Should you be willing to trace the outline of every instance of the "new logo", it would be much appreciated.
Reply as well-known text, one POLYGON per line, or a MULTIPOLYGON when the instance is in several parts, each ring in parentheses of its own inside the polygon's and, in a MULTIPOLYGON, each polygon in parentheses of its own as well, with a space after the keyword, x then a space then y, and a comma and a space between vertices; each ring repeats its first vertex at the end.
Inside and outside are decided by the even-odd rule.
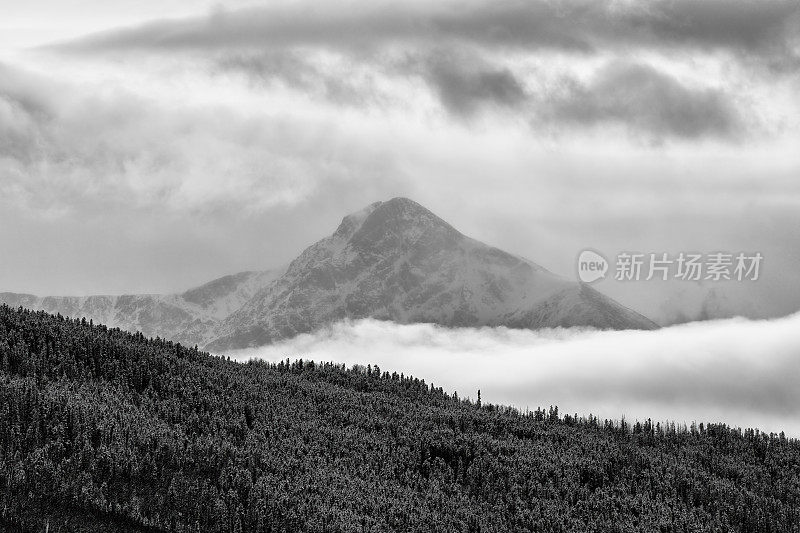
POLYGON ((604 278, 609 268, 609 264, 605 257, 594 251, 590 250, 583 250, 578 257, 578 276, 581 282, 591 283, 600 279, 604 278))

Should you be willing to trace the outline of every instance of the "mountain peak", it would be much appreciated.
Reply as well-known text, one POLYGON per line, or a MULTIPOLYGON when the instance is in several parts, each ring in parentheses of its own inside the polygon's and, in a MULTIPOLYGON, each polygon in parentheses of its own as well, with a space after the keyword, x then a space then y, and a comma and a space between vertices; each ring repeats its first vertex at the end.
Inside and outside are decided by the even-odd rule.
POLYGON ((378 203, 373 212, 382 214, 388 218, 398 218, 416 221, 423 221, 434 220, 449 226, 449 225, 422 205, 408 198, 402 197, 396 197, 387 201, 378 203))
POLYGON ((382 206, 388 208, 414 210, 430 213, 430 211, 417 202, 406 197, 395 197, 383 202, 377 202, 382 206))
POLYGON ((459 239, 463 236, 449 224, 415 201, 404 197, 396 197, 389 200, 376 202, 360 210, 345 217, 334 235, 349 241, 362 242, 373 242, 390 238, 394 241, 398 240, 416 240, 426 234, 430 235, 434 234, 439 238, 459 239))
POLYGON ((374 318, 402 323, 422 322, 461 327, 501 326, 524 328, 587 326, 602 328, 653 328, 652 322, 594 291, 555 275, 528 261, 465 236, 423 206, 407 198, 399 197, 370 205, 345 217, 336 232, 312 245, 293 261, 284 275, 223 321, 217 329, 217 338, 207 346, 213 350, 256 346, 310 332, 343 319, 374 318))

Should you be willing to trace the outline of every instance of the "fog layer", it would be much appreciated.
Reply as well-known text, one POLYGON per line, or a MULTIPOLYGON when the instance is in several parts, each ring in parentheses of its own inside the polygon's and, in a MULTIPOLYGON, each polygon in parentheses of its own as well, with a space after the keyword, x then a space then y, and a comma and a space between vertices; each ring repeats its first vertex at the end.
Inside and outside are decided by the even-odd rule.
POLYGON ((353 364, 377 364, 382 369, 409 374, 473 399, 480 388, 483 401, 517 406, 522 409, 558 405, 561 413, 593 414, 605 418, 669 420, 679 422, 724 422, 732 426, 753 427, 800 437, 800 313, 782 319, 753 321, 740 318, 679 325, 655 331, 603 331, 562 329, 538 331, 491 328, 450 330, 427 324, 403 325, 371 320, 340 323, 319 333, 260 348, 228 353, 237 360, 256 358, 277 361, 288 357, 353 364))

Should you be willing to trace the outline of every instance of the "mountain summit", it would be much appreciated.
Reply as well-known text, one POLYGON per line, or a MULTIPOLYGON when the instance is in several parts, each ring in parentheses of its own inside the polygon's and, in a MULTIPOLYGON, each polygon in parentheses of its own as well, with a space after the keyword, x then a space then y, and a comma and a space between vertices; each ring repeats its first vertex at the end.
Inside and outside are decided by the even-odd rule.
POLYGON ((454 235, 460 235, 453 227, 427 209, 410 199, 398 197, 384 202, 376 202, 357 212, 346 216, 334 234, 344 238, 350 238, 357 235, 366 239, 378 237, 389 232, 399 236, 413 237, 420 232, 427 231, 438 231, 454 235))
POLYGON ((219 351, 256 346, 310 332, 342 319, 376 318, 403 323, 427 322, 448 326, 502 326, 521 328, 587 326, 605 329, 656 329, 655 323, 583 284, 557 276, 533 262, 471 239, 418 203, 406 198, 396 198, 383 202, 377 202, 345 217, 333 234, 307 248, 285 268, 262 272, 247 272, 226 276, 180 294, 71 297, 40 297, 0 292, 0 302, 75 317, 84 317, 113 326, 219 351))
POLYGON ((404 323, 426 322, 449 326, 505 326, 517 328, 536 328, 565 326, 589 326, 606 329, 654 329, 654 323, 585 285, 559 277, 531 261, 502 251, 465 236, 443 220, 414 201, 404 198, 395 198, 385 202, 377 202, 344 218, 335 232, 305 250, 276 281, 260 291, 241 308, 222 321, 209 348, 219 350, 260 345, 309 332, 341 319, 375 318, 404 323))

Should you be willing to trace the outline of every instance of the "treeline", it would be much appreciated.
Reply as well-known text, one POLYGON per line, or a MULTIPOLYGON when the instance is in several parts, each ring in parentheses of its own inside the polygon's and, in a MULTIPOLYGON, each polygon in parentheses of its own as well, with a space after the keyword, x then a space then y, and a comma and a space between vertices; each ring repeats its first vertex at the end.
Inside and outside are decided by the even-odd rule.
POLYGON ((419 379, 370 366, 353 368, 302 361, 236 363, 173 343, 71 319, 1 306, 0 315, 0 531, 48 531, 313 532, 439 531, 444 532, 639 532, 800 532, 800 442, 783 436, 713 424, 685 427, 648 421, 631 424, 560 414, 556 407, 528 412, 463 400, 419 379))

